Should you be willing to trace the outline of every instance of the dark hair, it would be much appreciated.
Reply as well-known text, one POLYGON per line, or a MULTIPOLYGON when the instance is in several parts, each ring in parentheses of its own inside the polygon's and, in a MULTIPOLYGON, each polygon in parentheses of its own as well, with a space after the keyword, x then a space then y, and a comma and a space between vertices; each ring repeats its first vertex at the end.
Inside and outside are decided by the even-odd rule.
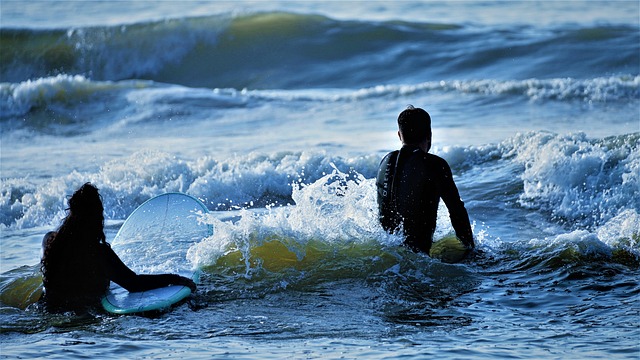
POLYGON ((398 126, 401 133, 406 144, 417 144, 427 139, 431 136, 431 119, 429 113, 420 108, 416 108, 410 105, 398 115, 398 126))
POLYGON ((68 200, 69 208, 72 214, 81 217, 91 217, 102 216, 104 210, 102 202, 102 198, 97 187, 96 187, 90 183, 85 183, 77 190, 74 193, 68 200))

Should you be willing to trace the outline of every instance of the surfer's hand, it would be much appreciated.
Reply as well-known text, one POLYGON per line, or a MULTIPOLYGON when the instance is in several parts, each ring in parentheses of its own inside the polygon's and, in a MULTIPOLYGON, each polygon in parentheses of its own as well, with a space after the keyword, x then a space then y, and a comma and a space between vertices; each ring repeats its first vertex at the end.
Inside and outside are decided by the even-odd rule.
POLYGON ((197 287, 194 281, 191 279, 181 276, 179 278, 178 285, 186 286, 190 288, 193 294, 196 291, 197 287))
POLYGON ((471 241, 464 241, 459 237, 456 234, 456 238, 460 241, 467 251, 468 252, 473 251, 475 248, 475 242, 472 237, 470 240, 471 241))
POLYGON ((479 249, 475 247, 471 248, 467 248, 467 250, 465 256, 467 258, 476 258, 476 257, 484 255, 484 251, 479 249))
POLYGON ((476 252, 475 243, 472 238, 471 243, 463 243, 463 245, 465 249, 465 253, 463 257, 465 258, 469 258, 473 256, 476 252))

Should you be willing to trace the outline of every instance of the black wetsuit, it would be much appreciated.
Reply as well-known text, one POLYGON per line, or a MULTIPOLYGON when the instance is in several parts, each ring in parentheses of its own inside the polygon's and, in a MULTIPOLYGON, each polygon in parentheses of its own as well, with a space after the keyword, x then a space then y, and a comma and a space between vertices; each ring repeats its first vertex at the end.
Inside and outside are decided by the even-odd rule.
POLYGON ((91 245, 93 250, 89 250, 81 256, 73 256, 78 254, 74 246, 64 243, 55 244, 56 232, 50 232, 45 236, 44 245, 52 263, 47 270, 44 281, 45 295, 43 299, 48 307, 53 310, 61 310, 78 308, 95 305, 108 289, 110 280, 114 282, 131 292, 138 292, 171 285, 183 284, 185 279, 175 274, 139 275, 134 272, 124 264, 107 243, 91 245))
POLYGON ((416 251, 422 251, 428 254, 432 244, 436 224, 439 199, 443 200, 449 211, 452 224, 457 236, 466 247, 474 248, 474 241, 468 215, 452 177, 451 169, 445 160, 435 155, 426 153, 416 146, 404 145, 402 149, 387 154, 381 162, 377 177, 377 197, 381 224, 388 232, 395 232, 402 225, 406 237, 405 244, 416 251))

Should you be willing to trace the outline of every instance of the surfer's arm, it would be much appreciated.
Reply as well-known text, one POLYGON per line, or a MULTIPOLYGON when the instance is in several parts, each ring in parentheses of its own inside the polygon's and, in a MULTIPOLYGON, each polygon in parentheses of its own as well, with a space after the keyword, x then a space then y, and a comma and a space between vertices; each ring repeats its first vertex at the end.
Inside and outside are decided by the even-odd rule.
POLYGON ((441 197, 446 205, 450 215, 450 219, 456 235, 465 246, 472 249, 475 247, 472 230, 470 224, 468 213, 460 197, 459 192, 453 178, 451 170, 447 163, 443 161, 442 168, 442 177, 440 180, 441 197))
POLYGON ((149 275, 137 274, 126 266, 109 246, 105 244, 105 262, 106 270, 110 279, 130 292, 139 292, 172 285, 179 285, 188 286, 194 293, 196 289, 196 285, 191 279, 175 274, 157 274, 149 275))

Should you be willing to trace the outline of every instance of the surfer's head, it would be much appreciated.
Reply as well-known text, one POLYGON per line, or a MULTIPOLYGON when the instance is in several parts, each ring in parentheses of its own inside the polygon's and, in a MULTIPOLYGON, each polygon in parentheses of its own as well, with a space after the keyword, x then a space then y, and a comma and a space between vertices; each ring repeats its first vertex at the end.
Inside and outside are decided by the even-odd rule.
POLYGON ((426 152, 430 147, 432 133, 431 132, 431 119, 429 114, 424 109, 416 108, 410 105, 398 115, 399 137, 404 144, 411 145, 426 145, 426 152))
POLYGON ((90 183, 85 183, 72 195, 68 202, 69 204, 69 210, 75 215, 81 217, 95 217, 99 215, 101 218, 104 210, 101 197, 96 187, 90 183))
POLYGON ((104 225, 104 221, 102 197, 95 186, 90 183, 85 183, 72 195, 68 201, 69 205, 69 213, 63 224, 63 227, 71 226, 73 228, 79 227, 84 229, 83 233, 95 233, 97 238, 102 242, 106 239, 103 231, 104 225))

